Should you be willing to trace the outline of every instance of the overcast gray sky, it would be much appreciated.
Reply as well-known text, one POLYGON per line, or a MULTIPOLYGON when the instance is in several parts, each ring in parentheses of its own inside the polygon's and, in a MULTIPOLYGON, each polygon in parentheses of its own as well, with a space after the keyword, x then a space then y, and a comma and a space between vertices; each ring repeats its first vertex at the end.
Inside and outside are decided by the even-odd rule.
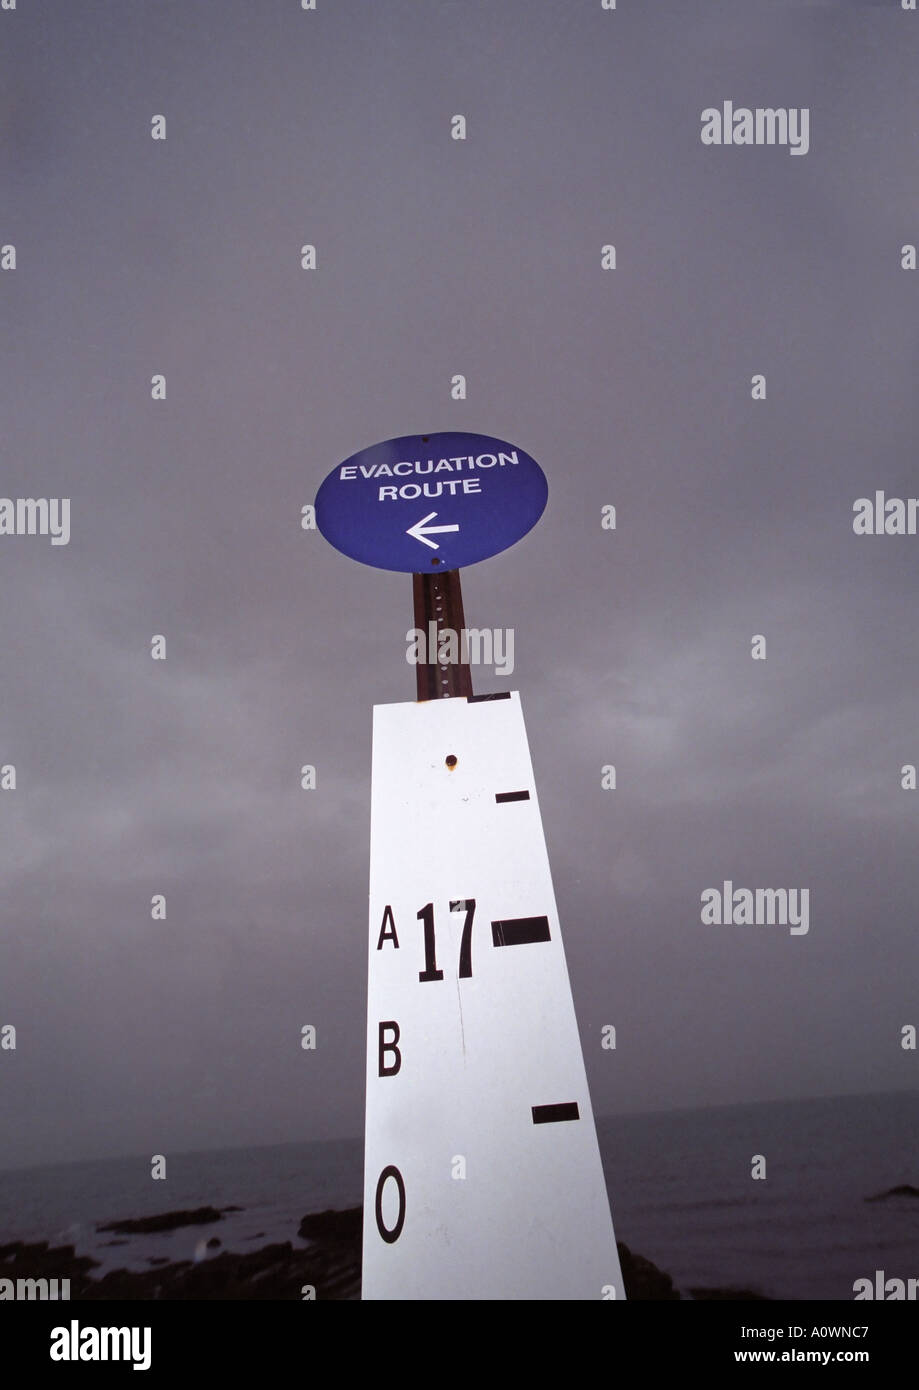
POLYGON ((0 1051, 0 1166, 360 1134, 363 1122, 371 705, 415 697, 403 639, 411 621, 411 579, 352 563, 298 523, 325 474, 354 451, 399 434, 457 429, 493 434, 529 451, 550 479, 545 517, 518 546, 463 573, 467 621, 516 630, 514 676, 475 673, 476 689, 521 691, 594 1107, 598 1113, 915 1087, 917 1054, 899 1048, 901 1025, 917 1022, 917 794, 900 790, 900 765, 917 761, 916 537, 855 537, 851 505, 861 495, 916 496, 918 274, 900 270, 900 245, 919 241, 915 107, 919 16, 874 3, 566 3, 556 0, 320 0, 314 13, 292 0, 53 0, 0 14, 0 242, 17 245, 17 270, 0 273, 3 496, 71 497, 71 543, 0 536, 0 763, 16 764, 18 789, 0 794, 0 1023, 17 1026, 17 1051, 0 1051), (737 105, 809 108, 810 149, 704 147, 699 115, 729 98, 737 105), (701 924, 700 894, 728 877, 738 886, 810 889, 810 931, 701 924), (300 791, 301 764, 317 765, 319 789, 300 791), (318 270, 300 270, 302 244, 317 245, 318 270), (167 895, 167 921, 150 920, 152 894, 167 895), (317 1026, 317 1051, 300 1049, 302 1024, 317 1026), (752 635, 767 636, 767 661, 750 659, 752 635), (467 376, 468 399, 450 400, 453 374, 467 376), (616 764, 618 790, 600 789, 604 763, 616 764), (155 372, 167 376, 167 400, 149 399, 155 372), (604 1023, 617 1026, 617 1051, 599 1047, 604 1023), (617 270, 600 269, 603 244, 616 244, 617 270), (149 657, 155 633, 167 636, 167 661, 149 657), (767 400, 750 399, 755 372, 766 375, 767 400), (455 113, 469 123, 464 143, 449 138, 455 113), (606 503, 617 506, 618 530, 600 529, 606 503), (153 115, 167 117, 167 140, 150 139, 153 115))

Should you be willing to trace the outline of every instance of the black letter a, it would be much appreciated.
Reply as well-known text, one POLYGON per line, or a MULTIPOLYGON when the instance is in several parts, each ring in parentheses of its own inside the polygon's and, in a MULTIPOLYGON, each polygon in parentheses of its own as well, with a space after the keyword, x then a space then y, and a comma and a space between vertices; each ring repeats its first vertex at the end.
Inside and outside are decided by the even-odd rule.
POLYGON ((397 950, 399 945, 393 916, 391 906, 387 905, 384 910, 383 923, 382 921, 381 930, 376 950, 380 950, 385 940, 391 940, 397 950), (391 929, 391 931, 387 931, 387 920, 391 929))

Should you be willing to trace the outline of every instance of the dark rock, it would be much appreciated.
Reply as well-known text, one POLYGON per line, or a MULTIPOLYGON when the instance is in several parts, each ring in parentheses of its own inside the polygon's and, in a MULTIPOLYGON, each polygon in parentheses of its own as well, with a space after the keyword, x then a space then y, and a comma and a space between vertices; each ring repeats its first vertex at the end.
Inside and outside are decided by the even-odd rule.
POLYGON ((706 1288, 691 1288, 689 1292, 693 1300, 700 1301, 770 1301, 767 1296, 753 1290, 730 1288, 706 1288))
POLYGON ((158 1256, 156 1257, 149 1257, 147 1262, 152 1266, 156 1266, 170 1263, 167 1256, 158 1256))
POLYGON ((169 1262, 168 1257, 150 1257, 151 1269, 142 1271, 114 1270, 97 1279, 88 1274, 99 1262, 89 1257, 76 1257, 73 1246, 49 1248, 47 1241, 30 1245, 18 1242, 0 1247, 0 1278, 70 1278, 72 1301, 121 1300, 301 1300, 303 1285, 313 1286, 317 1299, 357 1299, 360 1291, 359 1247, 356 1260, 350 1250, 336 1249, 333 1242, 327 1248, 295 1249, 290 1241, 243 1254, 224 1252, 197 1263, 188 1260, 169 1262))
MULTIPOLYGON (((150 1269, 140 1271, 114 1270, 97 1279, 88 1273, 100 1263, 89 1257, 76 1257, 73 1246, 50 1248, 46 1242, 27 1245, 21 1242, 0 1246, 0 1276, 70 1278, 73 1301, 122 1300, 303 1300, 303 1286, 310 1286, 321 1300, 356 1300, 360 1298, 362 1210, 358 1207, 340 1211, 326 1211, 305 1216, 299 1226, 299 1237, 312 1243, 304 1249, 286 1241, 246 1253, 224 1251, 200 1262, 185 1260, 170 1262, 167 1257, 149 1257, 150 1269)), ((678 1300, 670 1277, 620 1242, 619 1249, 627 1299, 678 1300)), ((113 1223, 104 1229, 163 1230, 220 1218, 193 1213, 174 1213, 137 1222, 113 1223)), ((696 1297, 758 1297, 745 1291, 693 1291, 696 1297)))
POLYGON ((87 1280, 89 1270, 98 1266, 100 1262, 88 1256, 76 1256, 73 1245, 49 1248, 47 1241, 33 1243, 17 1242, 0 1247, 0 1276, 7 1278, 69 1278, 72 1282, 72 1291, 87 1280))
POLYGON ((130 1242, 126 1240, 117 1239, 99 1244, 103 1247, 115 1247, 128 1245, 130 1242))
POLYGON ((674 1289, 671 1277, 659 1269, 650 1261, 638 1255, 634 1255, 623 1242, 616 1242, 622 1270, 626 1299, 632 1301, 668 1301, 679 1300, 681 1294, 674 1289))
POLYGON ((362 1234, 362 1207, 355 1207, 350 1209, 340 1210, 328 1210, 307 1215, 302 1219, 298 1232, 299 1238, 314 1241, 343 1241, 354 1245, 359 1259, 362 1234))
POLYGON ((868 1202, 878 1201, 897 1196, 919 1197, 919 1188, 909 1184, 902 1184, 889 1189, 882 1193, 863 1199, 868 1202))
POLYGON ((220 1247, 222 1243, 220 1239, 216 1237, 212 1237, 207 1241, 206 1246, 208 1249, 220 1247))
MULTIPOLYGON (((29 1244, 19 1241, 0 1246, 0 1261, 14 1261, 24 1252, 28 1251, 35 1259, 44 1257, 48 1250, 48 1242, 44 1241, 29 1244)), ((73 1251, 73 1247, 61 1247, 62 1251, 73 1251)))
POLYGON ((99 1280, 86 1280, 78 1294, 72 1287, 72 1297, 88 1300, 302 1300, 302 1286, 309 1285, 315 1289, 317 1299, 356 1299, 359 1295, 359 1268, 333 1251, 295 1250, 289 1241, 246 1254, 225 1252, 196 1264, 184 1261, 143 1272, 114 1271, 99 1280))
POLYGON ((97 1231, 110 1231, 120 1234, 142 1234, 169 1231, 186 1226, 208 1224, 222 1219, 221 1212, 209 1205, 195 1210, 162 1213, 154 1216, 132 1220, 116 1221, 97 1226, 97 1231))

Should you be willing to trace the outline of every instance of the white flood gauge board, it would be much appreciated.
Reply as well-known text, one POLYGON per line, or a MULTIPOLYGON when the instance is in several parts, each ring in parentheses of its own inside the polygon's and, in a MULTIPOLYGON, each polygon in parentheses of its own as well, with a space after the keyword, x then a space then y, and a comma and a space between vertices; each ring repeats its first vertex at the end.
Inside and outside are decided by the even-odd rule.
POLYGON ((362 1293, 363 1299, 622 1299, 624 1294, 519 695, 492 698, 456 698, 374 707, 371 818, 368 1027, 362 1293))

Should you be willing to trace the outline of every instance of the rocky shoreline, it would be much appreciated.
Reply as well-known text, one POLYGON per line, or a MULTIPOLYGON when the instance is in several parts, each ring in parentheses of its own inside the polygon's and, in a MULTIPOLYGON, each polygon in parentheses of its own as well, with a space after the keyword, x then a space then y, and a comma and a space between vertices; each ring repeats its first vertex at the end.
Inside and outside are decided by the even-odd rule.
MULTIPOLYGON (((299 1300, 312 1296, 318 1299, 353 1300, 360 1299, 362 1208, 315 1213, 302 1218, 297 1235, 310 1244, 296 1247, 290 1241, 272 1244, 248 1253, 223 1251, 197 1261, 151 1257, 149 1271, 113 1270, 96 1279, 91 1272, 99 1263, 90 1256, 77 1256, 73 1245, 52 1247, 46 1242, 0 1244, 0 1280, 70 1279, 70 1301, 103 1300, 299 1300)), ((627 1300, 677 1301, 681 1298, 669 1275, 619 1241, 618 1246, 627 1300)), ((188 1225, 215 1225, 230 1208, 206 1208, 188 1212, 165 1213, 136 1221, 111 1222, 96 1229, 120 1233, 164 1232, 188 1225)), ((746 1300, 763 1298, 756 1290, 695 1288, 684 1295, 696 1300, 746 1300)), ((207 1242, 209 1248, 217 1250, 222 1242, 215 1236, 207 1242)))

